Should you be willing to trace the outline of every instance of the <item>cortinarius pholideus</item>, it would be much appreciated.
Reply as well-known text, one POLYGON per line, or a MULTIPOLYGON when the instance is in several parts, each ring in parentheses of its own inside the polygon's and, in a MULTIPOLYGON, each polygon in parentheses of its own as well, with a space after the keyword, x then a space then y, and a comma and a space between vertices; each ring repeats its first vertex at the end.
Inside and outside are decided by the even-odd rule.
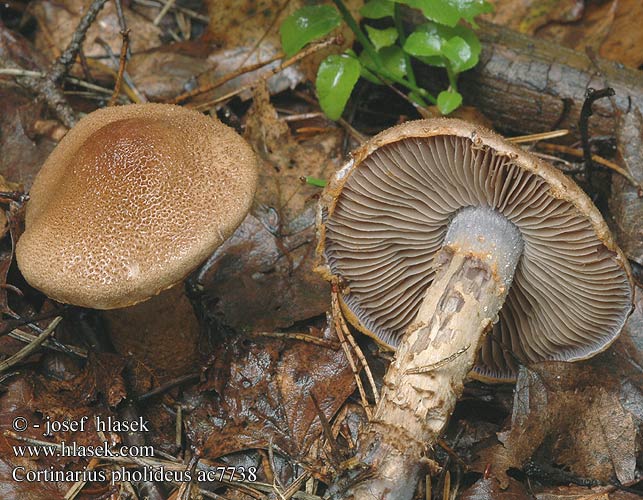
POLYGON ((356 327, 398 350, 384 380, 382 394, 371 421, 361 435, 357 458, 372 469, 368 479, 357 480, 344 492, 335 491, 336 498, 372 498, 396 500, 411 498, 419 477, 423 455, 445 428, 465 379, 477 360, 474 375, 485 380, 510 380, 516 375, 516 358, 525 364, 545 360, 583 360, 607 348, 620 332, 632 307, 632 285, 627 259, 616 246, 601 215, 577 185, 554 168, 489 131, 456 119, 412 121, 382 132, 357 149, 349 163, 338 172, 322 196, 319 220, 318 270, 339 288, 343 312, 356 327))
POLYGON ((57 301, 97 309, 111 309, 129 306, 145 300, 178 283, 225 241, 243 220, 251 205, 257 182, 257 162, 251 147, 232 129, 196 111, 165 104, 144 104, 103 108, 84 117, 60 142, 40 170, 31 189, 25 219, 26 229, 16 247, 17 262, 22 273, 30 284, 57 301))

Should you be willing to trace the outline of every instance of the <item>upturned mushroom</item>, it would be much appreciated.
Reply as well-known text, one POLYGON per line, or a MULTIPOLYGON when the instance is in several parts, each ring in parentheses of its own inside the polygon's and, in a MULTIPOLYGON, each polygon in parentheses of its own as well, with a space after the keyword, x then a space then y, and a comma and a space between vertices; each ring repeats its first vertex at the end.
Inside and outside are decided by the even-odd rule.
POLYGON ((51 298, 63 303, 97 309, 123 308, 147 300, 181 281, 229 237, 245 217, 252 203, 257 181, 257 160, 250 146, 236 132, 219 121, 192 110, 171 105, 146 104, 104 108, 87 115, 63 138, 42 167, 32 186, 25 219, 26 228, 16 247, 17 264, 28 282, 51 298))
POLYGON ((486 380, 510 380, 516 372, 516 360, 526 364, 546 360, 583 361, 608 347, 620 332, 632 307, 632 284, 627 260, 616 246, 599 212, 576 184, 548 164, 514 146, 492 132, 456 119, 412 121, 382 132, 360 147, 327 187, 320 201, 318 270, 339 289, 341 304, 348 319, 358 328, 397 351, 385 377, 380 400, 366 429, 361 434, 356 458, 371 469, 364 476, 350 471, 331 488, 335 498, 411 499, 427 452, 446 426, 466 378, 476 363, 474 374, 486 380))

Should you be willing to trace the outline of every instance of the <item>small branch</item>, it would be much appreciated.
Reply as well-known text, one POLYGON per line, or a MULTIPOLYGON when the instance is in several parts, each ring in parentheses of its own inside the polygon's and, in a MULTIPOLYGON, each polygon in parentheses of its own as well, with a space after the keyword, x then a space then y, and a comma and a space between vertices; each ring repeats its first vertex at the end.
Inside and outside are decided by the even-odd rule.
POLYGON ((28 357, 39 348, 41 344, 43 344, 54 331, 57 326, 62 319, 63 318, 59 316, 54 319, 44 331, 29 344, 12 356, 0 363, 0 373, 15 365, 28 357))
MULTIPOLYGON (((633 187, 637 188, 639 191, 643 190, 643 186, 626 170, 617 164, 601 157, 595 154, 591 154, 591 159, 594 163, 598 164, 615 172, 627 179, 633 187)), ((585 158, 585 150, 582 151, 568 146, 548 143, 542 143, 538 146, 546 150, 567 154, 581 158, 585 158)), ((587 163, 585 160, 586 170, 588 174, 587 163)))
MULTIPOLYGON (((282 71, 286 68, 298 62, 304 58, 331 45, 337 44, 341 44, 341 37, 330 37, 310 45, 306 48, 285 61, 277 67, 273 69, 261 76, 261 80, 266 80, 282 71)), ((256 81, 252 83, 242 86, 227 94, 211 101, 195 106, 199 110, 204 110, 223 102, 237 95, 246 90, 249 90, 256 85, 256 81)))
POLYGON ((63 53, 53 65, 48 73, 47 80, 55 85, 59 84, 64 77, 69 71, 79 53, 86 36, 88 30, 107 1, 108 0, 93 0, 84 16, 81 19, 72 36, 71 41, 63 53))
POLYGON ((127 61, 127 56, 129 45, 129 36, 130 30, 128 29, 124 31, 121 31, 122 41, 121 50, 119 60, 119 67, 116 79, 114 90, 109 102, 107 106, 111 106, 115 105, 118 98, 120 94, 123 78, 125 72, 125 68, 127 61))
POLYGON ((268 60, 264 61, 240 68, 239 70, 232 72, 225 76, 210 84, 204 85, 193 90, 182 94, 167 102, 174 104, 178 104, 184 101, 201 94, 206 93, 217 88, 231 80, 240 76, 246 73, 252 72, 283 58, 283 54, 279 54, 268 60))
POLYGON ((153 24, 154 26, 158 26, 163 18, 167 13, 174 5, 175 4, 175 0, 167 0, 164 4, 161 10, 154 20, 153 19, 153 24))

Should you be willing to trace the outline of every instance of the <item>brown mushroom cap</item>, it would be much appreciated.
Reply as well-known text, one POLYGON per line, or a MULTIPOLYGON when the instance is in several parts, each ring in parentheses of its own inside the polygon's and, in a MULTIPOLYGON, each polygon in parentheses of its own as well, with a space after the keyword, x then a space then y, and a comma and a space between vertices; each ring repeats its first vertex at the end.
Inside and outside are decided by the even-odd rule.
POLYGON ((64 137, 42 167, 32 187, 26 214, 26 229, 16 247, 18 265, 29 284, 60 302, 101 309, 124 307, 143 301, 178 282, 203 261, 236 229, 250 209, 257 182, 256 158, 251 148, 235 131, 216 120, 195 111, 171 105, 144 104, 104 108, 87 115, 64 137))
POLYGON ((626 258, 616 246, 598 210, 576 184, 554 168, 486 130, 454 119, 412 121, 385 131, 359 148, 345 167, 339 171, 322 196, 319 225, 318 270, 345 291, 341 296, 348 318, 361 329, 392 348, 415 317, 423 297, 435 274, 433 257, 441 247, 449 223, 457 212, 467 206, 485 206, 500 212, 520 230, 525 247, 499 319, 480 351, 476 374, 485 380, 510 380, 515 376, 516 362, 507 350, 526 363, 548 360, 583 360, 606 348, 618 335, 632 307, 632 283, 626 258))

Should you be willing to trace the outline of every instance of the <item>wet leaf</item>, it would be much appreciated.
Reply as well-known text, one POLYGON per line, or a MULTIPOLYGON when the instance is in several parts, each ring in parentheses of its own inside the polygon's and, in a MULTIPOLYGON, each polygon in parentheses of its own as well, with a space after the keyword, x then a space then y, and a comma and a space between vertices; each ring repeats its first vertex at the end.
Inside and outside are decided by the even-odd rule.
POLYGON ((411 55, 415 56, 430 64, 438 66, 445 66, 446 60, 450 61, 453 70, 458 73, 474 67, 478 61, 481 48, 480 42, 474 32, 465 26, 458 26, 452 28, 429 22, 418 27, 409 36, 404 45, 404 50, 411 55))
POLYGON ((395 15, 394 14, 394 2, 390 0, 369 0, 364 4, 360 10, 360 12, 365 18, 372 19, 379 19, 395 15))
MULTIPOLYGON (((643 265, 643 203, 643 198, 639 197, 638 189, 627 180, 618 174, 613 174, 609 205, 612 216, 610 221, 615 230, 617 241, 627 257, 640 265, 643 265)), ((628 113, 622 114, 618 128, 617 147, 618 154, 624 166, 639 183, 643 184, 643 146, 641 142, 641 130, 643 130, 643 111, 634 106, 628 113)))
POLYGON ((329 55, 321 64, 318 71, 316 81, 316 89, 321 108, 330 119, 336 120, 340 118, 343 112, 349 97, 360 75, 360 64, 358 60, 349 55, 344 54, 342 55, 329 55))
MULTIPOLYGON (((322 429, 312 394, 326 417, 330 420, 354 389, 354 380, 343 351, 337 344, 335 348, 325 347, 302 340, 283 340, 256 336, 252 338, 237 337, 228 341, 217 354, 206 374, 206 381, 201 388, 201 403, 190 414, 187 422, 190 436, 193 441, 202 444, 205 456, 215 458, 240 450, 254 448, 267 448, 271 442, 290 456, 296 458, 305 456, 312 443, 320 437, 322 429)), ((335 341, 327 331, 323 338, 335 341)))
MULTIPOLYGON (((67 0, 55 1, 45 0, 34 4, 32 13, 36 18, 39 28, 36 33, 35 44, 51 61, 66 48, 86 6, 86 2, 82 0, 67 0)), ((106 56, 104 47, 95 40, 101 39, 107 43, 114 54, 119 54, 122 40, 118 18, 115 5, 108 1, 98 16, 96 22, 89 28, 83 47, 83 54, 89 58, 97 57, 105 60, 108 65, 112 64, 106 56)), ((123 8, 128 27, 135 35, 130 36, 130 49, 134 54, 160 45, 162 32, 160 28, 141 15, 130 9, 126 4, 123 8)))
POLYGON ((438 95, 437 100, 437 105, 440 111, 443 115, 447 115, 459 107, 462 103, 462 95, 457 92, 458 91, 443 91, 438 95))
POLYGON ((586 363, 541 363, 520 371, 515 393, 514 406, 510 429, 498 435, 502 444, 484 450, 475 466, 480 473, 491 463, 494 475, 504 487, 508 480, 504 473, 511 468, 521 468, 537 453, 535 460, 547 460, 542 466, 565 468, 575 477, 606 482, 614 475, 623 483, 635 478, 637 441, 640 437, 640 416, 636 415, 623 402, 623 389, 632 395, 640 393, 643 382, 637 369, 626 368, 626 364, 618 360, 619 350, 613 349, 586 363), (630 375, 621 372, 630 370, 630 375), (627 388, 624 381, 629 381, 627 388))
POLYGON ((501 488, 499 482, 492 477, 487 478, 482 478, 469 488, 462 493, 461 500, 527 500, 533 498, 522 483, 510 477, 508 488, 501 488))
POLYGON ((399 3, 405 4, 414 8, 420 9, 427 18, 439 23, 452 27, 456 26, 459 21, 463 19, 475 26, 474 19, 477 15, 490 12, 492 11, 492 6, 486 0, 395 0, 399 3))
POLYGON ((291 57, 306 45, 311 42, 321 38, 328 34, 341 24, 341 17, 338 11, 333 7, 326 5, 315 5, 302 7, 285 19, 279 28, 283 50, 287 57, 291 57))
POLYGON ((365 26, 368 36, 376 50, 393 45, 396 41, 398 37, 397 29, 393 27, 388 28, 384 29, 378 29, 367 25, 365 26))
POLYGON ((452 69, 457 73, 458 73, 465 69, 472 59, 473 58, 472 49, 464 39, 458 36, 455 36, 448 41, 442 48, 442 52, 450 61, 452 69))
POLYGON ((265 88, 257 88, 246 126, 246 135, 261 161, 259 186, 253 211, 226 243, 219 248, 201 274, 200 283, 203 288, 206 309, 221 323, 240 331, 270 331, 291 326, 296 322, 326 313, 329 306, 329 285, 313 271, 316 201, 321 189, 300 181, 302 177, 310 176, 327 180, 336 167, 342 135, 340 130, 332 127, 303 141, 295 141, 285 121, 279 119, 265 88))
POLYGON ((584 0, 490 0, 494 7, 494 11, 485 17, 495 23, 507 26, 524 33, 533 34, 540 28, 551 22, 562 22, 569 23, 580 19, 584 11, 584 0))
POLYGON ((33 381, 30 376, 15 376, 5 382, 7 391, 0 393, 0 497, 4 499, 47 500, 62 500, 66 491, 70 488, 68 484, 49 481, 37 482, 15 481, 11 475, 16 467, 37 470, 43 470, 50 466, 61 468, 65 466, 65 461, 72 462, 69 458, 63 460, 50 457, 40 457, 36 460, 16 456, 12 446, 23 444, 18 441, 6 436, 4 431, 13 431, 13 422, 15 418, 22 417, 26 419, 29 425, 25 431, 20 433, 21 436, 33 439, 43 439, 43 430, 32 427, 34 424, 42 426, 43 422, 42 416, 35 412, 32 403, 35 397, 33 390, 33 381))

